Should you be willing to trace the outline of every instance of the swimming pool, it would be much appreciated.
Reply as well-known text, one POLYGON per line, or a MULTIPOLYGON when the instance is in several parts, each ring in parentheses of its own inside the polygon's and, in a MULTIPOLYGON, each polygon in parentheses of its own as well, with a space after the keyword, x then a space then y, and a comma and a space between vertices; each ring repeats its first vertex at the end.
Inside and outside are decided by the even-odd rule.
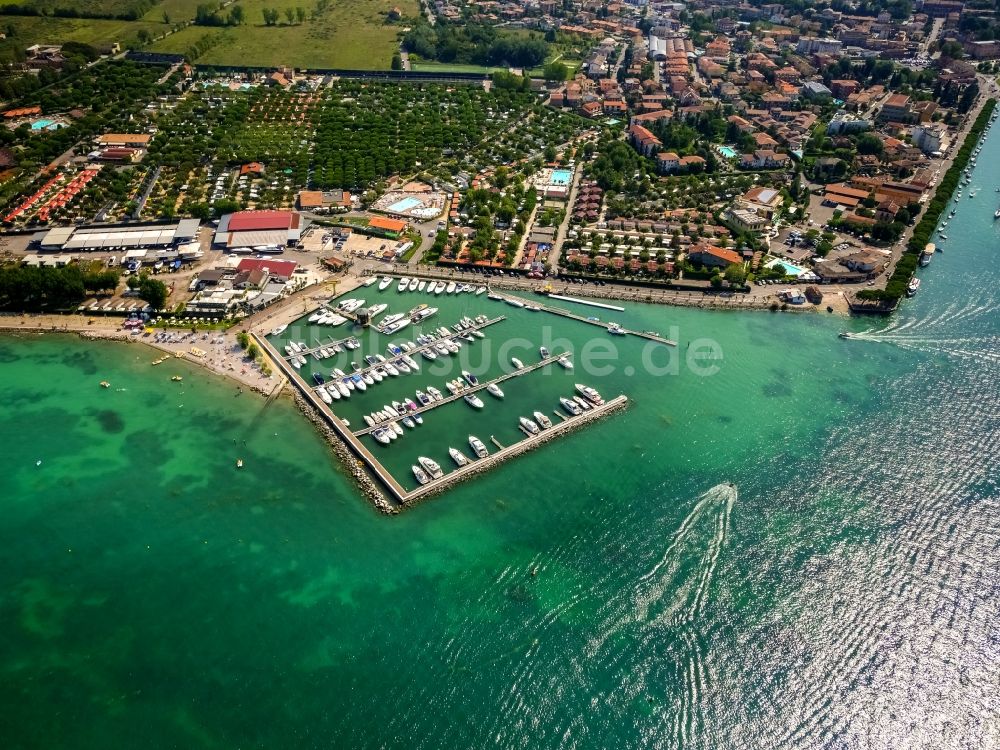
POLYGON ((49 119, 40 119, 35 121, 31 125, 31 130, 35 131, 51 129, 60 125, 56 121, 49 119))
POLYGON ((774 268, 780 266, 784 271, 786 275, 798 277, 807 272, 807 269, 795 265, 786 261, 779 259, 775 259, 765 264, 765 267, 770 268, 774 268))
POLYGON ((563 186, 568 185, 572 179, 572 172, 568 170, 553 170, 550 179, 550 184, 563 186))
POLYGON ((721 146, 717 149, 723 157, 728 158, 736 158, 737 152, 732 148, 728 146, 721 146))
POLYGON ((412 197, 406 197, 392 204, 388 208, 389 211, 399 213, 404 213, 418 206, 422 205, 423 202, 419 199, 412 197))

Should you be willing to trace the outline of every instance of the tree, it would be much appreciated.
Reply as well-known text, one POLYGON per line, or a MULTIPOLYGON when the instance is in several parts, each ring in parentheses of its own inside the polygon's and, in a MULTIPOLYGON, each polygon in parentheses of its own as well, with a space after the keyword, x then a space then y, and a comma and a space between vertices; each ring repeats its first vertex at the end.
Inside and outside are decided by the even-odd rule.
POLYGON ((238 26, 243 24, 245 20, 245 11, 241 5, 234 5, 230 11, 229 16, 229 23, 233 26, 238 26))
POLYGON ((137 38, 140 44, 144 45, 148 44, 151 40, 151 35, 148 30, 143 28, 139 30, 137 34, 137 38))
POLYGON ((169 25, 171 21, 171 17, 167 11, 164 11, 162 16, 164 24, 169 25))
POLYGON ((237 333, 236 338, 237 342, 242 349, 246 350, 249 345, 250 345, 251 341, 249 334, 245 331, 241 331, 237 333))
POLYGON ((306 13, 305 9, 300 6, 295 9, 297 19, 299 24, 303 24, 306 19, 306 13))
POLYGON ((265 25, 269 26, 273 26, 277 24, 279 17, 279 13, 276 9, 270 8, 263 8, 262 13, 265 25))
POLYGON ((747 276, 745 268, 739 264, 730 265, 725 271, 724 277, 731 285, 741 287, 745 285, 747 276))
POLYGON ((260 350, 258 346, 255 342, 250 342, 246 349, 246 353, 248 358, 252 360, 256 360, 261 354, 260 350))
POLYGON ((285 14, 287 21, 289 25, 293 24, 295 19, 295 12, 293 8, 289 7, 285 9, 285 14))
POLYGON ((393 54, 391 62, 391 70, 398 71, 403 69, 401 54, 397 52, 393 54))
POLYGON ((141 276, 138 287, 139 297, 144 300, 155 310, 160 310, 164 308, 169 293, 165 283, 147 276, 141 276))
POLYGON ((543 69, 543 77, 548 81, 560 82, 567 79, 569 70, 567 66, 560 62, 553 62, 545 65, 543 69))

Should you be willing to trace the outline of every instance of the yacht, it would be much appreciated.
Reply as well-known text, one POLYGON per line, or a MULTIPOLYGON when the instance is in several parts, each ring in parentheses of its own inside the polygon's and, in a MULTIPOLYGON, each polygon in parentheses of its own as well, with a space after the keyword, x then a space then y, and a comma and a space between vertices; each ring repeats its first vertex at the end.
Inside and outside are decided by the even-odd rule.
POLYGON ((505 301, 510 305, 514 307, 520 308, 524 308, 526 304, 519 300, 511 298, 506 298, 505 301))
POLYGON ((440 390, 430 385, 427 389, 428 396, 429 394, 433 400, 438 401, 443 400, 443 395, 440 390))
POLYGON ((503 392, 496 383, 491 383, 485 388, 490 394, 499 399, 504 399, 504 394, 503 392))
POLYGON ((326 404, 332 404, 332 398, 325 388, 321 386, 316 389, 317 394, 319 395, 326 404))
POLYGON ((925 267, 931 263, 935 250, 935 245, 932 243, 928 243, 919 256, 919 266, 925 267))
POLYGON ((581 396, 574 396, 573 398, 576 403, 585 411, 589 411, 593 408, 592 404, 581 396))
POLYGON ((284 332, 287 328, 287 324, 283 324, 285 325, 280 325, 271 331, 270 336, 278 336, 284 332))
POLYGON ((431 399, 425 392, 421 390, 417 390, 415 393, 417 399, 421 405, 426 405, 430 403, 431 399))
POLYGON ((466 465, 469 463, 469 459, 460 451, 453 447, 449 447, 449 454, 456 464, 457 466, 461 467, 466 465))
POLYGON ((383 327, 383 328, 404 318, 406 314, 400 313, 395 314, 391 314, 386 316, 379 322, 379 326, 383 327))
POLYGON ((475 291, 475 295, 478 296, 486 292, 487 290, 486 286, 478 286, 475 291))
POLYGON ((604 400, 600 395, 597 390, 589 386, 578 383, 574 385, 577 392, 594 404, 599 405, 604 404, 604 400))
POLYGON ((373 427, 376 423, 375 418, 371 415, 364 415, 363 419, 369 427, 373 427))
POLYGON ((368 312, 371 319, 383 312, 387 309, 388 305, 384 303, 380 303, 372 306, 368 308, 368 312))
POLYGON ((481 399, 474 393, 464 395, 464 400, 471 406, 476 409, 481 409, 485 406, 481 399))
POLYGON ((464 369, 461 373, 462 376, 468 384, 473 386, 478 385, 478 379, 476 376, 465 370, 464 369))
POLYGON ((436 360, 437 354, 430 348, 421 350, 421 355, 425 358, 429 360, 436 360))
POLYGON ((436 479, 443 476, 443 472, 439 464, 432 459, 420 455, 417 460, 423 469, 429 474, 431 478, 436 479))
POLYGON ((329 383, 326 388, 328 395, 334 400, 341 400, 341 395, 340 390, 337 388, 335 383, 329 383))
POLYGON ((557 363, 565 369, 569 370, 573 370, 573 363, 568 359, 567 355, 562 355, 557 359, 557 363))
POLYGON ((354 375, 351 379, 356 389, 363 392, 367 389, 367 384, 364 380, 360 375, 354 375))
POLYGON ((552 427, 552 422, 550 418, 541 411, 534 411, 533 416, 537 424, 543 429, 547 429, 552 427))
POLYGON ((536 435, 539 434, 540 430, 539 426, 532 420, 522 416, 519 419, 520 424, 523 429, 532 435, 536 435))
POLYGON ((308 322, 313 323, 317 322, 323 315, 323 311, 319 311, 314 313, 308 317, 308 322))
POLYGON ((426 307, 413 315, 414 322, 418 322, 434 315, 437 313, 439 308, 435 307, 426 307))
POLYGON ((439 295, 445 291, 446 287, 445 282, 438 282, 435 286, 433 290, 435 295, 439 295))
POLYGON ((393 421, 390 425, 397 437, 401 436, 405 433, 399 423, 393 421))
POLYGON ((404 416, 401 421, 403 425, 409 429, 415 429, 415 423, 410 416, 404 416))
POLYGON ((411 321, 405 318, 392 323, 385 327, 382 332, 388 335, 394 334, 401 330, 409 325, 411 321))
POLYGON ((416 423, 418 425, 422 425, 423 421, 422 414, 415 412, 412 414, 412 418, 416 423))
POLYGON ((517 358, 512 357, 511 362, 514 367, 518 370, 524 369, 524 364, 517 358))
POLYGON ((428 476, 423 470, 422 468, 416 465, 412 465, 411 469, 418 482, 422 485, 426 485, 430 480, 428 476))
POLYGON ((489 455, 487 448, 476 436, 469 435, 468 439, 470 446, 475 454, 479 458, 484 458, 489 455))
POLYGON ((410 356, 404 354, 402 357, 402 361, 406 364, 411 371, 418 371, 420 368, 419 364, 410 356))
POLYGON ((449 294, 453 294, 457 287, 456 283, 453 281, 447 284, 445 291, 449 294))
POLYGON ((540 355, 542 359, 546 359, 550 356, 550 352, 544 345, 539 348, 540 355))
POLYGON ((373 438, 381 444, 386 445, 390 443, 390 439, 385 429, 380 429, 372 432, 373 438))
POLYGON ((410 280, 408 287, 408 291, 412 292, 417 290, 419 283, 419 281, 416 277, 410 280))
POLYGON ((378 281, 377 277, 373 276, 361 283, 365 287, 370 287, 378 281))
POLYGON ((582 413, 580 408, 575 401, 562 397, 560 399, 560 403, 564 409, 571 415, 576 416, 582 413))
POLYGON ((615 323, 610 323, 607 328, 608 332, 614 335, 618 335, 622 336, 627 335, 625 331, 619 324, 615 323))
POLYGON ((411 318, 429 307, 426 303, 422 303, 413 308, 409 310, 406 316, 411 318))
POLYGON ((496 301, 502 301, 504 298, 500 295, 491 291, 487 296, 488 299, 496 301))
POLYGON ((417 286, 417 291, 422 292, 424 291, 427 283, 425 280, 420 280, 417 286))
POLYGON ((351 390, 341 381, 337 381, 335 385, 343 398, 350 398, 351 390))
POLYGON ((913 297, 917 292, 919 288, 921 283, 919 278, 913 278, 908 285, 906 292, 907 297, 913 297))
POLYGON ((392 277, 388 276, 384 276, 379 284, 378 289, 383 292, 392 282, 392 277))
POLYGON ((401 293, 407 290, 409 282, 409 277, 402 277, 399 282, 397 286, 397 292, 401 293))

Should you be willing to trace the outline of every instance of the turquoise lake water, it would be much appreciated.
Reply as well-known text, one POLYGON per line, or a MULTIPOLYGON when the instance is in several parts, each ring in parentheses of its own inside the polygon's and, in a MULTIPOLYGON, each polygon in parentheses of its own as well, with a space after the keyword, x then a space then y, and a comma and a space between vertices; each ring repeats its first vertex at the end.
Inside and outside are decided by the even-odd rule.
MULTIPOLYGON (((527 408, 554 408, 553 398, 584 376, 606 396, 626 393, 630 409, 562 438, 395 518, 378 515, 366 504, 309 424, 285 401, 269 404, 180 361, 152 368, 153 351, 133 345, 82 342, 66 336, 0 339, 0 428, 6 437, 0 491, 4 522, 0 528, 0 735, 10 748, 530 747, 535 748, 996 748, 1000 489, 1000 315, 997 310, 999 225, 993 221, 1000 163, 1000 129, 991 133, 974 180, 982 194, 963 200, 917 296, 892 318, 846 320, 828 315, 714 312, 638 305, 600 316, 679 338, 677 371, 653 376, 641 361, 668 368, 659 351, 627 338, 604 374, 544 370, 504 384, 508 397, 477 414, 460 402, 430 413, 424 426, 384 451, 386 463, 403 473, 418 452, 441 457, 445 445, 473 429, 502 435, 527 408), (688 361, 689 352, 708 352, 712 341, 722 358, 688 361)), ((581 359, 609 339, 589 329, 467 295, 440 301, 439 325, 466 311, 501 311, 509 317, 466 355, 487 374, 502 367, 502 356, 477 363, 472 353, 523 337, 525 362, 550 333, 581 359)), ((373 391, 371 404, 448 378, 423 370, 373 391)), ((421 295, 397 296, 392 286, 384 298, 415 306, 421 295)), ((352 421, 368 406, 351 398, 352 421)))

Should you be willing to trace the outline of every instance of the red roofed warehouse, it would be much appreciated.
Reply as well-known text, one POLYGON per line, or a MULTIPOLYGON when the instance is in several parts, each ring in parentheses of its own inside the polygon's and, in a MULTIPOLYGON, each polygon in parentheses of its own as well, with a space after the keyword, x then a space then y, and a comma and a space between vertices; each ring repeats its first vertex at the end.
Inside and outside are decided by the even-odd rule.
POLYGON ((293 261, 289 261, 273 259, 248 259, 241 260, 237 266, 237 272, 251 272, 259 270, 265 270, 270 278, 281 280, 286 282, 292 275, 297 267, 297 263, 293 261))
POLYGON ((214 244, 228 249, 247 248, 280 248, 297 243, 300 237, 302 225, 301 216, 295 211, 263 210, 259 211, 243 211, 225 215, 221 219, 214 238, 214 244))

